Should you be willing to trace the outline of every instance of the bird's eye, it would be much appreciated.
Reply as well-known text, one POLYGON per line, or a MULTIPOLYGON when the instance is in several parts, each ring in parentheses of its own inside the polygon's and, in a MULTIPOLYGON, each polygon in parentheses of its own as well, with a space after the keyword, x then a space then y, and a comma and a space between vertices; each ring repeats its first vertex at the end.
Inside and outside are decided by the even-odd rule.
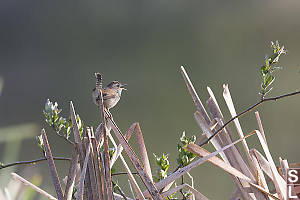
POLYGON ((120 84, 117 84, 117 87, 120 87, 120 84))

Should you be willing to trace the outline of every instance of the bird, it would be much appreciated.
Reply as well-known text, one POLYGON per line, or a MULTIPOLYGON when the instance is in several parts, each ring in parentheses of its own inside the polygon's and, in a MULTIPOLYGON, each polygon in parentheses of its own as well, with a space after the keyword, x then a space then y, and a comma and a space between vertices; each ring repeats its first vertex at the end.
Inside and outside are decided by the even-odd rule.
MULTIPOLYGON (((119 102, 123 90, 128 90, 124 87, 128 84, 123 84, 118 81, 111 81, 107 86, 103 88, 103 104, 105 108, 109 110, 110 109, 114 107, 119 102)), ((96 88, 94 88, 92 94, 93 99, 94 103, 98 106, 100 106, 100 100, 99 93, 96 88)))

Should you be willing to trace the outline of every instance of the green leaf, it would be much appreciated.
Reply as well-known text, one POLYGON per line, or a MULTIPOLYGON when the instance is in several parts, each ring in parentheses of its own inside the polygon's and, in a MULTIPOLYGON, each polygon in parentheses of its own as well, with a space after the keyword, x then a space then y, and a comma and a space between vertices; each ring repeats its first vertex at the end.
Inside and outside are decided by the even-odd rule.
POLYGON ((42 135, 38 135, 40 136, 36 136, 36 139, 39 147, 43 153, 44 154, 45 153, 45 149, 43 140, 42 135))
POLYGON ((184 199, 189 199, 189 197, 193 194, 189 191, 187 192, 185 192, 184 195, 184 199))
POLYGON ((168 160, 168 154, 163 153, 160 157, 155 154, 153 154, 155 158, 155 162, 158 167, 157 171, 157 175, 153 178, 155 178, 155 180, 159 181, 167 177, 167 171, 170 165, 169 161, 168 160))
POLYGON ((282 54, 286 54, 286 51, 283 45, 282 48, 277 40, 276 42, 271 41, 272 55, 270 56, 266 56, 265 61, 265 65, 260 67, 260 72, 262 77, 262 81, 260 94, 263 95, 264 95, 269 92, 270 92, 271 89, 266 89, 274 82, 275 78, 272 74, 273 72, 277 70, 282 69, 281 67, 274 67, 273 64, 278 62, 281 55, 282 54))
POLYGON ((77 113, 76 119, 79 129, 80 134, 80 138, 83 139, 83 131, 84 131, 83 127, 83 123, 79 115, 77 113))
POLYGON ((46 113, 52 113, 52 105, 51 107, 52 103, 52 101, 51 103, 49 99, 47 99, 45 104, 44 111, 46 113))
POLYGON ((111 174, 115 173, 116 171, 116 170, 113 166, 111 169, 111 174))
POLYGON ((261 70, 261 75, 264 76, 268 73, 268 71, 265 66, 262 66, 260 72, 261 70))
POLYGON ((180 136, 180 141, 184 144, 188 143, 187 142, 187 139, 185 133, 186 132, 183 132, 181 138, 180 136))
POLYGON ((276 78, 272 75, 268 74, 265 78, 264 82, 265 88, 269 87, 275 79, 276 78))
POLYGON ((271 58, 267 58, 265 61, 265 65, 267 72, 269 70, 270 66, 270 64, 271 58))
POLYGON ((179 154, 178 153, 177 163, 182 167, 187 165, 191 163, 196 156, 196 155, 190 152, 186 151, 183 147, 187 146, 188 144, 193 143, 196 141, 196 136, 193 135, 192 137, 188 138, 186 136, 184 132, 180 138, 180 143, 182 144, 178 144, 177 147, 179 154))
POLYGON ((196 136, 194 135, 190 138, 189 143, 195 143, 196 141, 196 136))
POLYGON ((110 160, 112 158, 113 154, 114 154, 116 149, 114 148, 109 148, 109 152, 110 160))
POLYGON ((269 93, 273 88, 272 86, 271 88, 270 88, 266 90, 265 89, 265 94, 269 93))
POLYGON ((160 160, 157 155, 153 153, 153 154, 155 158, 155 163, 156 165, 160 165, 160 160))

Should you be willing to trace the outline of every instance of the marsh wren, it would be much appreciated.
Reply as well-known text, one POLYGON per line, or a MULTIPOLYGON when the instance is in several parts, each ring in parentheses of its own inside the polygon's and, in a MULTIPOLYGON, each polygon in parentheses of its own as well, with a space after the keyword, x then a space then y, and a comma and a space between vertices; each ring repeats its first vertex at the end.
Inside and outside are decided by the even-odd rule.
MULTIPOLYGON (((109 109, 114 107, 118 102, 120 100, 122 91, 127 89, 123 87, 127 85, 126 84, 122 84, 118 81, 111 81, 107 86, 103 88, 103 104, 105 108, 109 110, 109 109)), ((94 103, 98 106, 100 105, 100 98, 98 92, 96 88, 94 88, 92 94, 94 103)))

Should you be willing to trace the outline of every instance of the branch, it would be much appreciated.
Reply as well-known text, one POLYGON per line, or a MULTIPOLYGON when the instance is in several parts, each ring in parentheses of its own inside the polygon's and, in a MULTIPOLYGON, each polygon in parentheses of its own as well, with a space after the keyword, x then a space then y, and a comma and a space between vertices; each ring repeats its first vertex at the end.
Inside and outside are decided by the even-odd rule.
MULTIPOLYGON (((25 161, 19 161, 4 165, 4 164, 0 166, 0 169, 4 169, 5 168, 14 166, 18 165, 29 164, 34 164, 38 162, 45 161, 48 159, 44 158, 37 158, 37 159, 25 161)), ((53 157, 54 160, 62 160, 71 161, 71 159, 66 157, 53 157)))
MULTIPOLYGON (((56 131, 55 131, 57 136, 58 135, 60 137, 61 137, 70 144, 75 145, 75 143, 67 138, 63 135, 59 134, 60 133, 56 131)), ((55 129, 54 128, 53 126, 54 131, 55 129)))
POLYGON ((117 183, 115 183, 114 187, 118 190, 120 194, 123 198, 124 200, 128 200, 124 193, 117 183))
MULTIPOLYGON (((111 176, 125 175, 127 175, 127 172, 120 172, 116 173, 112 173, 111 176)), ((136 172, 132 172, 132 174, 138 175, 138 173, 136 172)))
POLYGON ((297 91, 293 92, 277 96, 268 98, 264 98, 259 101, 251 106, 247 109, 246 109, 240 113, 233 117, 229 120, 222 126, 218 129, 207 139, 199 145, 200 147, 206 144, 222 130, 233 121, 238 118, 245 114, 246 113, 251 111, 255 108, 259 106, 261 104, 268 101, 274 101, 287 97, 293 96, 299 94, 300 94, 300 91, 297 91))

